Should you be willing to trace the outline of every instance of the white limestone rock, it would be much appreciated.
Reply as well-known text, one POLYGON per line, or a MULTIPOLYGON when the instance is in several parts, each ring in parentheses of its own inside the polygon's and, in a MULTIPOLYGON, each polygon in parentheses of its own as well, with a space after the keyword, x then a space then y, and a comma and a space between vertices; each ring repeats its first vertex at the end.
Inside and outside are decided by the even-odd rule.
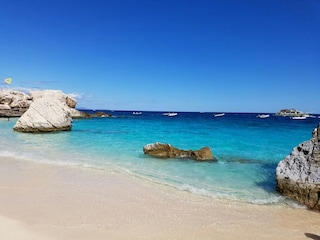
POLYGON ((19 91, 4 89, 5 90, 0 90, 0 117, 18 117, 22 115, 29 107, 32 102, 32 101, 31 97, 27 94, 19 91))
POLYGON ((312 139, 304 142, 295 147, 289 155, 278 164, 276 171, 277 191, 292 199, 296 200, 311 209, 320 211, 320 123, 317 128, 313 130, 312 139))
POLYGON ((60 100, 53 96, 43 96, 33 101, 29 108, 19 119, 15 125, 13 129, 20 132, 45 132, 60 131, 71 130, 72 126, 72 120, 70 112, 70 108, 64 103, 60 100))
POLYGON ((0 110, 9 110, 12 108, 6 103, 4 104, 0 104, 0 110))

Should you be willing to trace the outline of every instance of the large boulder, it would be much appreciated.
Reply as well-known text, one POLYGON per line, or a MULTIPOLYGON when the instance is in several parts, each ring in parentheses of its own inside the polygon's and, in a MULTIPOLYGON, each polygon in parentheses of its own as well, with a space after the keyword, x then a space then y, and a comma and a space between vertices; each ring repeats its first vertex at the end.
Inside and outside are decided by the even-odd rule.
POLYGON ((199 161, 216 161, 209 147, 205 147, 200 149, 201 150, 182 150, 174 147, 169 144, 167 144, 156 142, 157 143, 148 144, 143 147, 143 149, 144 153, 151 156, 165 159, 170 158, 186 158, 193 159, 199 161))
POLYGON ((276 190, 288 197, 295 200, 311 209, 320 211, 320 124, 313 131, 311 140, 303 142, 293 149, 290 155, 289 155, 278 164, 276 171, 276 181, 277 183, 276 190))
POLYGON ((54 97, 50 96, 48 97, 44 97, 38 98, 32 102, 29 108, 19 119, 15 125, 13 129, 20 132, 49 132, 56 131, 71 130, 72 126, 72 120, 70 112, 70 108, 64 103, 54 97))
POLYGON ((27 94, 19 91, 4 89, 6 90, 0 90, 0 117, 19 117, 25 112, 26 112, 32 102, 32 98, 27 94))

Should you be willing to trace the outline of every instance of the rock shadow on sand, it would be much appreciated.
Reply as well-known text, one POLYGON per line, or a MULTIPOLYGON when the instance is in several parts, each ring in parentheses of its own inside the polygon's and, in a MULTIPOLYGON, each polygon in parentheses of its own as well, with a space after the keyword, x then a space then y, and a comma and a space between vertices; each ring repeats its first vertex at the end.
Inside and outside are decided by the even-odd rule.
POLYGON ((308 238, 315 240, 320 240, 320 236, 312 233, 305 233, 305 236, 308 238))

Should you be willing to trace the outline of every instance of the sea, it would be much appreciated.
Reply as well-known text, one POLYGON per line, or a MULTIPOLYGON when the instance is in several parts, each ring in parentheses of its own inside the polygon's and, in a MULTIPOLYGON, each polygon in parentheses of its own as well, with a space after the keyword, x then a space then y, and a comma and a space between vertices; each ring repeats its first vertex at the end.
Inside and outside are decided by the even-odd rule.
POLYGON ((94 168, 109 172, 117 172, 134 176, 146 180, 173 187, 180 191, 187 191, 193 194, 202 195, 210 198, 266 205, 290 204, 290 201, 276 192, 275 172, 278 163, 288 155, 298 144, 311 138, 313 129, 320 123, 319 115, 302 120, 294 120, 288 117, 280 117, 270 113, 270 117, 262 119, 256 117, 258 113, 227 113, 220 117, 215 117, 213 112, 177 112, 176 116, 171 117, 161 112, 145 111, 134 115, 132 111, 86 110, 91 113, 104 111, 112 117, 96 117, 89 119, 74 119, 71 131, 41 134, 19 133, 12 129, 18 118, 0 118, 0 157, 9 157, 21 160, 52 164, 78 166, 85 168, 94 168), (143 147, 148 144, 157 142, 167 143, 177 148, 187 150, 197 150, 208 145, 217 160, 216 162, 201 162, 189 159, 159 159, 144 154, 143 147))

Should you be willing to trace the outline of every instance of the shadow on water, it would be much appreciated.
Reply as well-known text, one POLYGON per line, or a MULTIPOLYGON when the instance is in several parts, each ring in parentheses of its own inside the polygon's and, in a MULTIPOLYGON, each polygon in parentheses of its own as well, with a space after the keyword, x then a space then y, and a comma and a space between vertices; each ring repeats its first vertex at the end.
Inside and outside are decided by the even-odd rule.
POLYGON ((315 240, 320 240, 320 236, 312 233, 305 233, 305 236, 308 238, 315 240))
POLYGON ((220 156, 222 157, 218 157, 218 161, 229 163, 233 163, 246 164, 265 164, 265 162, 261 160, 255 159, 251 159, 242 157, 232 156, 220 156))
POLYGON ((256 166, 259 170, 259 174, 263 180, 255 183, 258 187, 268 192, 275 192, 276 186, 275 176, 276 172, 277 163, 267 162, 261 160, 255 159, 250 159, 238 157, 232 157, 228 156, 228 157, 224 156, 218 160, 228 163, 249 164, 257 165, 256 166))
POLYGON ((266 163, 264 164, 260 164, 260 168, 261 172, 264 176, 265 177, 263 181, 257 182, 256 185, 261 188, 268 192, 275 192, 276 187, 276 183, 275 179, 276 175, 276 170, 277 164, 275 163, 266 163))
POLYGON ((89 134, 87 133, 93 134, 99 134, 97 135, 106 134, 126 134, 130 133, 129 131, 121 130, 102 130, 86 129, 75 129, 71 131, 80 133, 89 134))

